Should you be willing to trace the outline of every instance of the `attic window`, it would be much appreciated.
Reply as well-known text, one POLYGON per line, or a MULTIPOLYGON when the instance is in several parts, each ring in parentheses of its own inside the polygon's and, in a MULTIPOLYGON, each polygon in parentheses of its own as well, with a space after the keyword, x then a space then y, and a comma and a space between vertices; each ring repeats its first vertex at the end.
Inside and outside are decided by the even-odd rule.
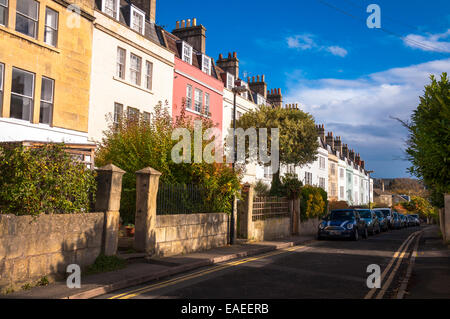
POLYGON ((117 20, 119 20, 119 0, 103 0, 102 3, 102 10, 103 12, 117 20))
POLYGON ((202 71, 207 74, 210 75, 211 75, 211 59, 205 55, 202 55, 202 71))
POLYGON ((182 60, 190 64, 192 64, 192 47, 185 42, 182 42, 182 60))
POLYGON ((142 34, 144 34, 144 27, 145 13, 133 6, 131 6, 130 15, 131 15, 130 20, 130 25, 132 29, 142 34))

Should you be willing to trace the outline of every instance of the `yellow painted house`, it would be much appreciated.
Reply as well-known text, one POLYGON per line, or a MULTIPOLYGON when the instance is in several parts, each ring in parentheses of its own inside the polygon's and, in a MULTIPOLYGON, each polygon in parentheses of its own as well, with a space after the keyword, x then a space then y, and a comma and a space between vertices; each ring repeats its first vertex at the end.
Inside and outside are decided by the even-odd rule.
POLYGON ((59 0, 0 0, 0 141, 42 141, 74 143, 87 143, 92 45, 94 0, 77 0, 73 1, 59 0))

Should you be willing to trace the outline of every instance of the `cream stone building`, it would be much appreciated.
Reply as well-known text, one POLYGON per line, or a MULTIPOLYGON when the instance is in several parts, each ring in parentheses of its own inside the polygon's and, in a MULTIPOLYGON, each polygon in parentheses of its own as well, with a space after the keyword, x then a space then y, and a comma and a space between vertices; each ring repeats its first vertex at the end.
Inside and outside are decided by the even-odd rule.
POLYGON ((130 3, 118 0, 98 0, 94 12, 93 51, 92 55, 91 88, 89 118, 89 139, 96 142, 100 142, 103 136, 103 131, 107 129, 109 124, 116 122, 123 113, 133 116, 139 114, 149 119, 151 113, 159 102, 171 113, 174 76, 174 54, 160 44, 159 27, 155 25, 156 0, 134 0, 130 3))

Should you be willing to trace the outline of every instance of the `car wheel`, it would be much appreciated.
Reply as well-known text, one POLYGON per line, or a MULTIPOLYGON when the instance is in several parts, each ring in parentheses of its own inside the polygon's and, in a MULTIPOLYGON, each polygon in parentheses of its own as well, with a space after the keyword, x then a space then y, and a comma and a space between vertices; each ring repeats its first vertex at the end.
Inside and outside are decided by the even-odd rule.
POLYGON ((355 228, 353 235, 353 239, 354 241, 358 241, 359 239, 359 232, 357 228, 355 228))
POLYGON ((323 238, 319 233, 317 236, 317 240, 323 240, 323 238))

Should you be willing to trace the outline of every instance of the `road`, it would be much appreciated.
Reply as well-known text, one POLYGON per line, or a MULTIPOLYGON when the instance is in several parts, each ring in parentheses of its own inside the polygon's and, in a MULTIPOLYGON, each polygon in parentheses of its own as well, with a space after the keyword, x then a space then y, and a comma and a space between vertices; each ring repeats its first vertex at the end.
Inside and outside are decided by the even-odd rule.
POLYGON ((280 299, 323 298, 395 298, 408 269, 408 262, 423 227, 413 227, 400 230, 392 230, 357 241, 339 240, 316 241, 305 245, 296 246, 248 258, 239 259, 211 266, 168 278, 132 287, 101 296, 99 298, 125 299, 182 298, 198 299, 235 298, 244 299, 248 298, 263 299, 269 298, 280 299), (380 289, 369 289, 366 282, 368 277, 367 266, 372 264, 379 265, 382 273, 380 289))

